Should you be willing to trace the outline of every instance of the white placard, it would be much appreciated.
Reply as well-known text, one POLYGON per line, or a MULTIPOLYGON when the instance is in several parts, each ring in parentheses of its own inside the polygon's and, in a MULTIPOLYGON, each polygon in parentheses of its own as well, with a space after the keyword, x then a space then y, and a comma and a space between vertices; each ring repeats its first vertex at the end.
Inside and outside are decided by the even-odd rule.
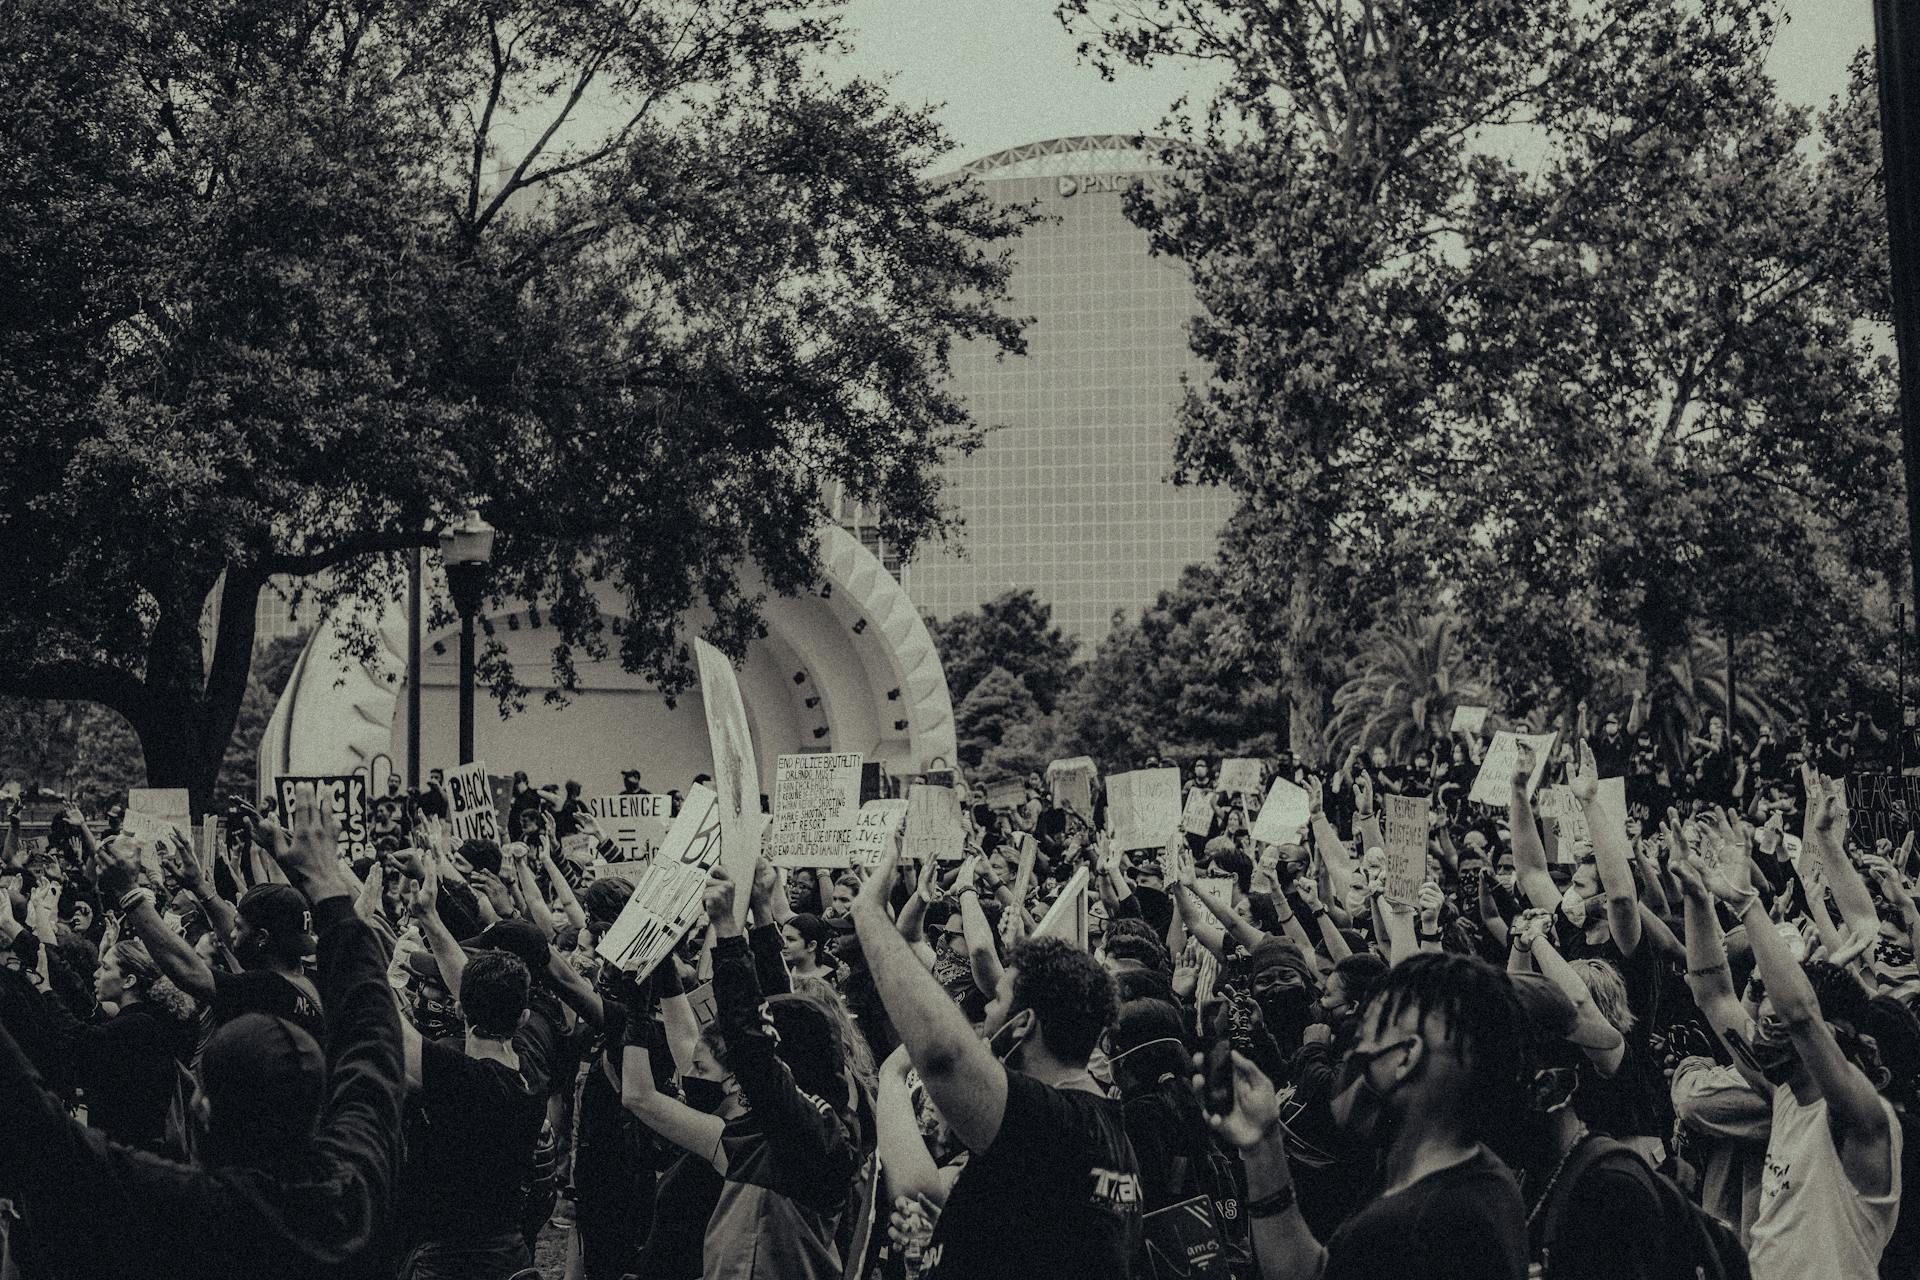
POLYGON ((929 859, 952 862, 963 860, 966 828, 961 811, 958 792, 954 788, 915 782, 908 794, 902 859, 919 862, 929 859))
POLYGON ((1221 765, 1219 780, 1219 790, 1228 794, 1257 796, 1261 794, 1262 786, 1263 768, 1260 760, 1252 758, 1228 758, 1221 765))
MULTIPOLYGON (((684 802, 659 853, 647 865, 626 905, 596 946, 600 957, 644 980, 695 923, 705 918, 701 894, 713 867, 721 863, 723 840, 716 794, 703 785, 696 785, 684 802)), ((736 881, 736 898, 746 900, 750 882, 736 881)))
POLYGON ((477 760, 447 772, 443 788, 449 804, 451 838, 455 846, 468 839, 488 840, 498 844, 504 837, 485 763, 477 760))
POLYGON ((618 845, 620 859, 624 861, 641 861, 653 855, 662 846, 673 817, 671 796, 663 794, 618 794, 588 799, 586 807, 601 835, 618 845))
POLYGON ((744 886, 750 885, 759 858, 764 817, 760 808, 760 784, 750 731, 736 676, 726 657, 706 641, 696 638, 694 643, 710 743, 716 799, 724 845, 721 864, 735 883, 744 887, 736 898, 736 919, 744 924, 749 901, 744 886))
POLYGON ((1419 889, 1425 878, 1429 820, 1429 803, 1427 798, 1385 794, 1380 797, 1382 808, 1382 830, 1385 858, 1385 895, 1391 902, 1410 907, 1417 905, 1419 889))
POLYGON ((878 864, 895 835, 905 822, 909 807, 908 800, 892 799, 875 799, 861 806, 848 837, 847 858, 851 866, 872 868, 878 864))
POLYGON ((1257 841, 1278 845, 1299 843, 1301 830, 1310 821, 1311 803, 1308 792, 1288 779, 1276 778, 1272 785, 1252 827, 1252 836, 1257 841))
POLYGON ((1482 732, 1489 714, 1489 708, 1482 706, 1468 706, 1462 705, 1455 708, 1450 728, 1450 732, 1474 736, 1482 732))
POLYGON ((1125 772, 1109 777, 1107 786, 1109 826, 1113 833, 1115 848, 1122 850, 1162 849, 1179 829, 1182 810, 1180 773, 1176 767, 1125 772))
POLYGON ((1549 765, 1557 735, 1518 735, 1508 731, 1498 731, 1487 748, 1468 798, 1472 801, 1503 809, 1510 807, 1512 778, 1519 764, 1519 748, 1523 743, 1533 749, 1534 759, 1527 790, 1530 797, 1539 787, 1549 765))
POLYGON ((854 822, 860 811, 861 753, 794 754, 778 756, 770 848, 773 864, 778 867, 843 869, 849 866, 848 841, 854 822))
POLYGON ((1061 808, 1070 809, 1086 821, 1091 822, 1093 807, 1093 785, 1098 772, 1095 762, 1089 757, 1082 756, 1053 761, 1048 765, 1046 774, 1054 804, 1061 808))
POLYGON ((1181 830, 1190 835, 1204 837, 1210 834, 1215 813, 1213 792, 1197 788, 1189 792, 1181 822, 1181 830))

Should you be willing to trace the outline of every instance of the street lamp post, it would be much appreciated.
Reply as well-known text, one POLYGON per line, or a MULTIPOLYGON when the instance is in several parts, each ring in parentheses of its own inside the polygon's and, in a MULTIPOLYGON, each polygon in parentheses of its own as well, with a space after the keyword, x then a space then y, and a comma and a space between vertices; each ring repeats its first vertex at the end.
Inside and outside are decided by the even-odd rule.
POLYGON ((487 575, 496 531, 482 519, 476 508, 470 508, 462 521, 442 532, 439 538, 449 589, 461 621, 459 661, 459 763, 471 763, 475 756, 475 622, 485 594, 487 575))

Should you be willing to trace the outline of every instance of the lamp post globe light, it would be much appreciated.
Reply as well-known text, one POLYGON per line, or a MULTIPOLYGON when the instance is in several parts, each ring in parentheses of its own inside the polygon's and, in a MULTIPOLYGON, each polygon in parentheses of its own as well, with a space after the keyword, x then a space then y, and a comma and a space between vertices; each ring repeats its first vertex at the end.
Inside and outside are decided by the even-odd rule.
POLYGON ((476 507, 469 507, 464 519, 441 532, 439 540, 448 586, 461 621, 459 660, 459 764, 473 762, 475 723, 475 621, 484 597, 496 531, 481 518, 476 507))

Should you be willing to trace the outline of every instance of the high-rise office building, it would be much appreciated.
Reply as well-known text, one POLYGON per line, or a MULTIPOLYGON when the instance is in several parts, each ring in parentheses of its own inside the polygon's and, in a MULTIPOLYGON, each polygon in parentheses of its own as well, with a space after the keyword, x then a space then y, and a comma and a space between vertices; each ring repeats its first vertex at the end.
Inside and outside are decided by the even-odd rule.
POLYGON ((1011 587, 1033 587, 1063 628, 1090 647, 1106 635, 1116 607, 1136 614, 1191 563, 1211 560, 1232 502, 1224 491, 1169 483, 1181 372, 1198 370, 1184 328, 1196 309, 1192 287, 1181 264, 1149 256, 1147 237, 1122 212, 1122 193, 1132 181, 1150 180, 1159 163, 1127 136, 1065 138, 1018 147, 974 161, 962 170, 1007 204, 1033 201, 1048 220, 1031 227, 1015 245, 1010 313, 1029 316, 1028 356, 996 362, 982 345, 955 353, 955 378, 977 422, 996 429, 973 455, 947 464, 947 498, 966 521, 959 547, 929 545, 900 575, 919 608, 937 618, 971 608, 1011 587))

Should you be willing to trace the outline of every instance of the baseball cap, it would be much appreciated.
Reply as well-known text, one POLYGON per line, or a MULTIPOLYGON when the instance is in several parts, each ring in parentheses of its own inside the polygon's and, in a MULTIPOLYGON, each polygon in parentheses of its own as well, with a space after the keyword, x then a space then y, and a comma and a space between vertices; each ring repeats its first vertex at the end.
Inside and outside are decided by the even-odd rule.
POLYGON ((264 1137, 300 1138, 310 1130, 323 1102, 327 1073, 324 1054, 314 1038, 295 1024, 274 1016, 255 1012, 241 1015, 222 1025, 208 1041, 199 1066, 199 1084, 210 1102, 215 1125, 230 1132, 244 1131, 264 1137))
POLYGON ((542 932, 530 922, 515 917, 497 921, 461 945, 468 950, 500 950, 519 957, 536 978, 547 970, 551 951, 549 942, 542 932))
POLYGON ((637 779, 642 778, 642 770, 630 767, 622 771, 621 776, 624 779, 630 778, 637 779))
POLYGON ((271 937, 274 951, 287 959, 296 959, 313 953, 318 945, 312 931, 312 915, 307 901, 301 893, 290 885, 270 883, 256 886, 245 893, 237 905, 238 915, 255 928, 265 930, 271 937))
POLYGON ((499 876, 502 865, 502 856, 500 848, 494 841, 475 838, 464 841, 456 851, 476 871, 483 871, 499 876))

